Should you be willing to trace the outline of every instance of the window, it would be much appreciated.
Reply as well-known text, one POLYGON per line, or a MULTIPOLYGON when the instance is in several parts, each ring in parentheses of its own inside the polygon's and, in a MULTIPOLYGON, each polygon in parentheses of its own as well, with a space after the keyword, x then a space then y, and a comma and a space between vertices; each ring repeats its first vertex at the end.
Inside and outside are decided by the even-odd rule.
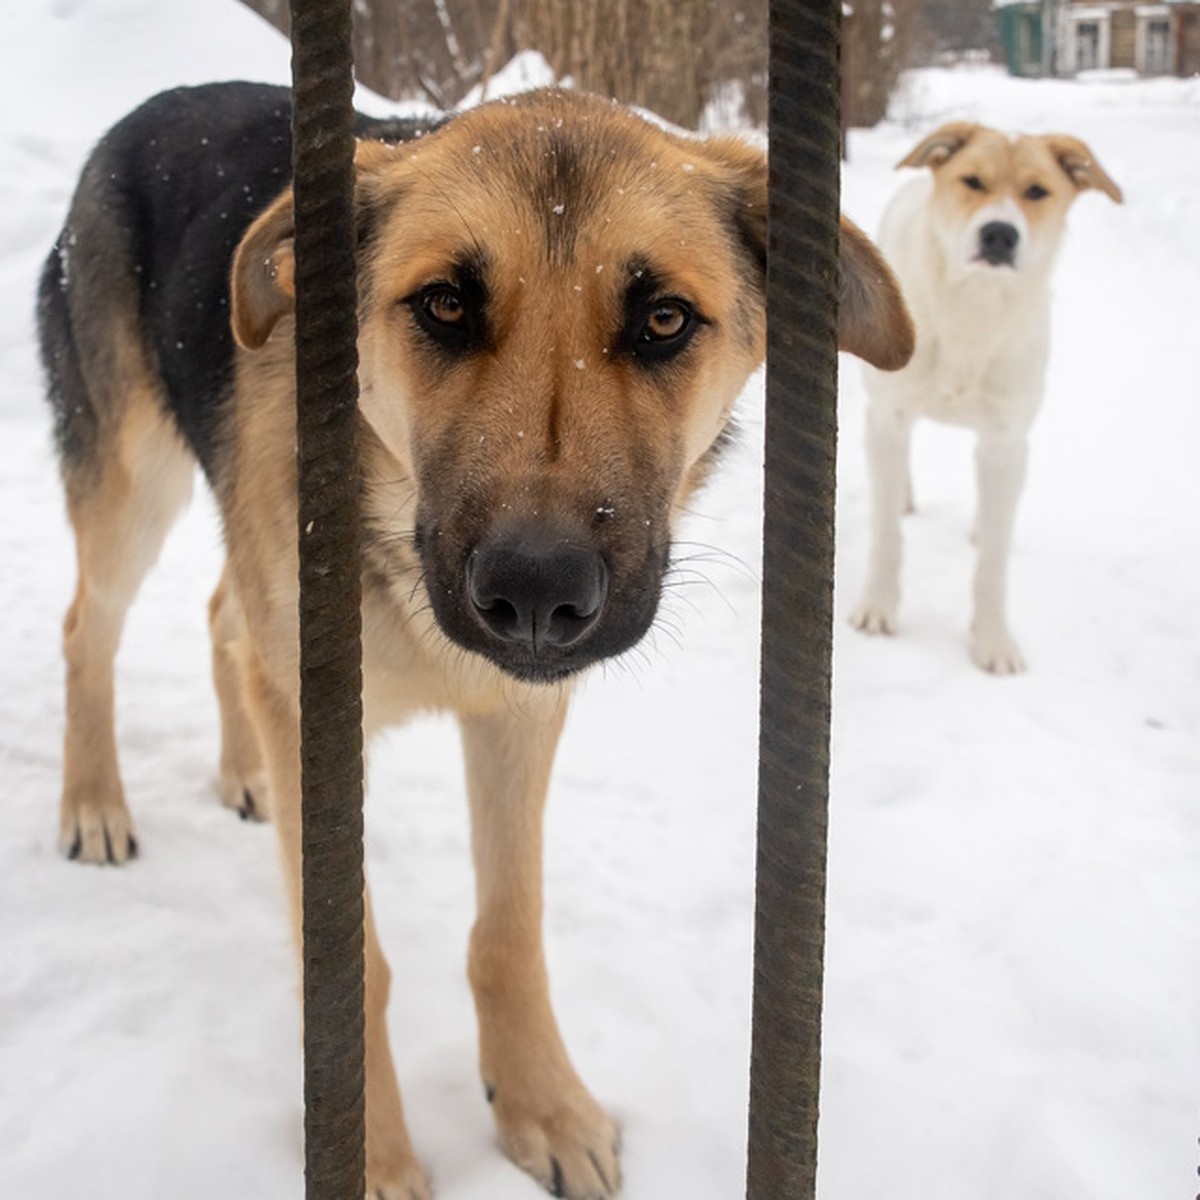
POLYGON ((1168 19, 1160 18, 1142 19, 1139 30, 1140 41, 1139 69, 1146 74, 1164 74, 1169 72, 1171 68, 1170 24, 1168 19))
POLYGON ((1075 68, 1076 72, 1096 69, 1101 65, 1100 50, 1100 26, 1098 22, 1080 21, 1075 24, 1075 68))

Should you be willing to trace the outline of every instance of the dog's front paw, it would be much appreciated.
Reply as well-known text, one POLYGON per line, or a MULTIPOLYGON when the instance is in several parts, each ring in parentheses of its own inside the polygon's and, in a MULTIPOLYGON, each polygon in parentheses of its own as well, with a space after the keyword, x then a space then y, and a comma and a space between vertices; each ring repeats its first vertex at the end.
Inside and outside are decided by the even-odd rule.
POLYGON ((270 820, 265 773, 257 772, 246 778, 242 773, 223 767, 219 778, 219 791, 223 805, 235 812, 244 820, 265 821, 270 820))
POLYGON ((1014 639, 1005 628, 989 629, 976 628, 971 634, 971 656, 976 665, 991 675, 1010 675, 1026 671, 1026 663, 1014 639))
POLYGON ((427 1178, 419 1165, 413 1163, 406 1168, 388 1171, 373 1169, 368 1163, 366 1200, 431 1200, 432 1194, 427 1178))
POLYGON ((62 801, 59 846, 62 853, 71 860, 89 863, 120 865, 137 855, 138 847, 132 819, 118 785, 105 789, 96 785, 67 789, 62 801))
POLYGON ((866 597, 853 611, 850 617, 850 625, 868 635, 894 635, 897 630, 897 604, 877 601, 866 597))
POLYGON ((542 1103, 526 1089, 487 1088, 504 1152, 519 1166, 535 1177, 553 1196, 577 1200, 611 1200, 620 1186, 619 1135, 615 1125, 577 1080, 548 1104, 542 1103))

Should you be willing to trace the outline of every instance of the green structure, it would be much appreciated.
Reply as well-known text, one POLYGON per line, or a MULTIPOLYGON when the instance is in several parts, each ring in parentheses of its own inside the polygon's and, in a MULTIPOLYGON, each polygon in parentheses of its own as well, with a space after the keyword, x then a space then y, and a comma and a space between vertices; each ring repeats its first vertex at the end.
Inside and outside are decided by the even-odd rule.
POLYGON ((1008 72, 1015 76, 1038 77, 1049 73, 1045 55, 1046 41, 1044 34, 1044 5, 1039 0, 996 5, 994 10, 1000 39, 1008 72))

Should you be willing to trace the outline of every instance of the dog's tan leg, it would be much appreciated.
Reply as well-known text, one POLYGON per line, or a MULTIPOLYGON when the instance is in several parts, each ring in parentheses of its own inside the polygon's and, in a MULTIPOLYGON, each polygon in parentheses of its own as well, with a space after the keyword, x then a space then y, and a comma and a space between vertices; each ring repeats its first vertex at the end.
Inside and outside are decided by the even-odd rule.
POLYGON ((996 674, 1014 674, 1026 669, 1023 657, 1007 626, 1007 569, 1017 505, 1025 478, 1027 461, 1027 443, 1024 437, 984 435, 980 437, 977 450, 978 496, 979 501, 977 523, 978 558, 974 584, 975 607, 971 633, 971 655, 976 664, 986 671, 996 674))
POLYGON ((66 856, 88 862, 123 862, 138 850, 133 825, 125 800, 118 767, 114 721, 114 662, 127 612, 147 571, 157 558, 167 531, 190 496, 195 465, 165 417, 158 413, 152 397, 131 398, 123 425, 93 459, 94 475, 68 474, 68 511, 75 532, 78 568, 77 589, 64 623, 64 655, 66 662, 66 722, 64 744, 64 778, 60 822, 60 847, 66 856))
POLYGON ((912 422, 907 413, 873 405, 868 413, 866 436, 871 498, 871 542, 867 579, 862 598, 850 618, 852 625, 869 634, 891 634, 896 632, 900 587, 900 572, 902 551, 901 518, 911 498, 908 461, 912 422))
MULTIPOLYGON (((425 1176, 415 1156, 407 1130, 386 1027, 386 1010, 391 976, 376 935, 368 893, 366 900, 365 955, 366 1143, 367 1193, 371 1200, 429 1200, 430 1193, 425 1176)), ((300 943, 301 879, 300 776, 299 714, 294 701, 272 682, 259 660, 249 656, 246 665, 246 701, 260 737, 272 800, 272 819, 278 832, 297 947, 300 943)))
POLYGON ((212 646, 212 673, 219 704, 221 724, 220 792, 223 803, 245 818, 266 819, 268 812, 266 779, 257 737, 244 706, 241 655, 244 651, 245 624, 228 565, 209 603, 209 622, 212 646))
POLYGON ((477 919, 471 937, 469 971, 479 1019, 482 1075, 506 1153, 556 1195, 577 1198, 610 1198, 620 1185, 616 1127, 585 1089, 569 1060, 551 1009, 542 941, 542 818, 551 765, 567 707, 565 696, 540 715, 513 710, 462 719, 472 823, 472 842, 477 884, 477 919))

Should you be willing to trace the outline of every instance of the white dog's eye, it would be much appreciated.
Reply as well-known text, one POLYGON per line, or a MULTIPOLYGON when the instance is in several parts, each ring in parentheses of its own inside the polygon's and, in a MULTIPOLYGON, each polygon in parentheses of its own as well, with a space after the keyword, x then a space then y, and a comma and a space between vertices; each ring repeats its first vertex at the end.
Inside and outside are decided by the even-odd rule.
POLYGON ((986 192, 987 188, 981 179, 976 175, 968 175, 961 178, 964 185, 971 190, 979 192, 986 192))
POLYGON ((1031 201, 1037 201, 1047 197, 1050 193, 1046 188, 1039 184, 1035 183, 1026 188, 1023 194, 1024 198, 1031 201))

